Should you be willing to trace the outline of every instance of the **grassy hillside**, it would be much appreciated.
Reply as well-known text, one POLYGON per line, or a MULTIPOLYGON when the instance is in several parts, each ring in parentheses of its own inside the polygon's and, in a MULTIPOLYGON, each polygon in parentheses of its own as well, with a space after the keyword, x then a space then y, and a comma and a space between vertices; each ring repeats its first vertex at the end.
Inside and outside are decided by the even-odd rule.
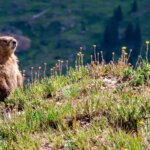
POLYGON ((51 77, 46 77, 44 72, 42 74, 40 67, 38 73, 35 77, 31 69, 31 80, 24 89, 18 89, 5 103, 1 102, 0 105, 2 113, 0 117, 0 148, 3 150, 7 149, 24 150, 35 150, 39 149, 43 150, 50 149, 68 149, 72 150, 77 149, 92 149, 97 150, 101 149, 124 150, 147 150, 150 146, 150 126, 149 122, 150 118, 150 86, 149 82, 150 74, 150 64, 140 58, 135 69, 128 63, 129 55, 131 54, 126 54, 126 49, 124 47, 120 58, 116 64, 113 56, 111 64, 105 64, 102 53, 93 55, 97 57, 91 58, 91 65, 87 66, 83 65, 83 54, 81 50, 77 56, 76 65, 75 69, 71 68, 66 63, 66 75, 61 75, 62 62, 60 60, 57 67, 51 69, 51 77), (45 77, 39 82, 39 75, 41 74, 45 77))
POLYGON ((28 52, 18 54, 20 59, 20 65, 24 68, 28 67, 33 65, 38 66, 42 63, 46 62, 50 65, 54 64, 57 59, 62 58, 69 59, 70 62, 73 61, 75 51, 82 45, 86 52, 84 53, 90 54, 90 45, 95 44, 100 45, 102 40, 103 36, 104 29, 109 17, 111 17, 115 8, 119 5, 123 6, 122 7, 123 13, 123 20, 120 25, 120 37, 122 37, 125 29, 129 21, 134 22, 132 23, 140 22, 141 27, 142 31, 143 40, 149 39, 147 38, 150 37, 149 26, 150 25, 148 0, 137 1, 138 3, 138 12, 133 13, 129 13, 131 6, 132 0, 123 1, 119 0, 112 1, 96 0, 93 1, 89 0, 84 1, 74 0, 67 0, 63 1, 59 0, 46 0, 42 1, 28 0, 14 0, 12 1, 6 0, 0 2, 0 31, 4 33, 7 31, 11 31, 13 33, 22 34, 28 37, 32 40, 32 45, 28 52))

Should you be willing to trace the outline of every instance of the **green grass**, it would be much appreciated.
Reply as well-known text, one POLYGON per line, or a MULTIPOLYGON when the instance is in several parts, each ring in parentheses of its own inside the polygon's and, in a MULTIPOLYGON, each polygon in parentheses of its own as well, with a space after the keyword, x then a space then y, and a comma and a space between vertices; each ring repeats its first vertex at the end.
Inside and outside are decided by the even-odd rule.
POLYGON ((19 89, 8 99, 0 103, 1 111, 3 112, 0 116, 0 149, 4 150, 8 149, 23 150, 33 150, 50 148, 53 149, 68 149, 72 150, 77 149, 94 149, 131 150, 144 150, 149 148, 150 126, 148 122, 150 115, 150 103, 149 99, 150 95, 150 86, 149 82, 150 72, 150 64, 141 59, 135 69, 127 63, 127 56, 122 49, 122 55, 117 63, 113 62, 106 64, 104 62, 91 61, 91 67, 82 64, 82 52, 80 51, 77 56, 76 67, 67 69, 66 75, 60 75, 61 69, 52 68, 51 77, 45 77, 39 82, 37 78, 34 82, 28 82, 24 89, 19 89), (3 114, 6 108, 8 109, 11 115, 11 119, 7 119, 3 114))

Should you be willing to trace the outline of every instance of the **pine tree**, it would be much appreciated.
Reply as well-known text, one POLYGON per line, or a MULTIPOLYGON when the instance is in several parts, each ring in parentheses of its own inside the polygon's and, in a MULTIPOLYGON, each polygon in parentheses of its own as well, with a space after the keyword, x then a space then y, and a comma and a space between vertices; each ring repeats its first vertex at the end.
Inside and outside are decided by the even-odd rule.
POLYGON ((133 45, 133 55, 132 53, 133 57, 134 60, 138 58, 138 56, 140 53, 142 38, 140 25, 141 24, 137 23, 134 30, 133 45))
POLYGON ((122 21, 123 17, 122 7, 120 5, 114 10, 113 17, 114 19, 119 22, 120 21, 122 21))
POLYGON ((110 36, 109 29, 109 25, 107 24, 104 31, 103 40, 102 44, 105 48, 109 42, 109 34, 110 36))
POLYGON ((135 47, 140 47, 141 46, 142 38, 140 25, 141 24, 137 23, 134 31, 134 43, 135 47))
POLYGON ((125 35, 124 40, 127 42, 132 42, 134 37, 134 28, 132 23, 130 22, 129 22, 125 31, 125 35))
POLYGON ((133 12, 137 12, 138 11, 138 7, 137 0, 134 0, 131 6, 131 12, 130 10, 131 14, 133 12))
POLYGON ((86 25, 85 21, 82 20, 81 23, 81 31, 84 31, 82 32, 86 31, 86 25))
POLYGON ((118 23, 119 22, 115 21, 112 17, 108 22, 104 31, 103 39, 102 43, 102 47, 103 47, 105 51, 106 61, 110 61, 112 57, 112 52, 114 47, 117 46, 118 42, 118 34, 119 36, 118 27, 118 23))
POLYGON ((118 41, 119 32, 118 31, 118 24, 112 17, 108 22, 105 29, 103 39, 103 46, 106 47, 113 47, 117 45, 118 41))

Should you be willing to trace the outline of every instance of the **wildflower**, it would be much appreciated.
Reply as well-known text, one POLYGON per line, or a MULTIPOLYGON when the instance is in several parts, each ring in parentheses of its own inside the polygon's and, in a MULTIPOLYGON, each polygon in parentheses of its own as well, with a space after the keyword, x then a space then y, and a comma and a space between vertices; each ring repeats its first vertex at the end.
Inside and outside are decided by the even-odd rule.
POLYGON ((80 47, 80 51, 84 50, 83 49, 83 47, 80 47))
POLYGON ((150 42, 150 41, 146 41, 146 44, 149 44, 150 42))
POLYGON ((144 121, 142 120, 138 122, 140 123, 139 124, 143 126, 144 125, 144 121))
POLYGON ((124 46, 123 45, 122 50, 126 50, 127 48, 128 47, 124 46))
POLYGON ((77 52, 77 56, 80 56, 81 55, 80 51, 78 54, 77 52))
POLYGON ((91 62, 93 59, 93 55, 91 55, 91 62))
POLYGON ((56 64, 56 68, 59 68, 59 66, 60 65, 56 64))
POLYGON ((96 48, 96 45, 93 45, 94 48, 96 48))

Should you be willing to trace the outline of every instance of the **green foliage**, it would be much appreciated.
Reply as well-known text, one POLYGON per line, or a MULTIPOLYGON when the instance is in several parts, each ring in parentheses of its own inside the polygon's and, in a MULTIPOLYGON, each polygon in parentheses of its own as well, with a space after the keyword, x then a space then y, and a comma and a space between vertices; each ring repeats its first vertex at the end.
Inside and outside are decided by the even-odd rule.
POLYGON ((133 75, 134 71, 131 69, 127 69, 123 71, 124 75, 127 76, 133 75))
POLYGON ((143 84, 144 83, 144 79, 142 75, 141 75, 137 76, 137 77, 134 82, 135 85, 138 86, 143 84))
POLYGON ((113 144, 114 142, 114 146, 115 145, 113 149, 120 149, 120 147, 124 148, 124 149, 139 150, 144 148, 142 145, 142 139, 139 137, 135 137, 127 134, 124 132, 120 131, 116 133, 111 132, 113 133, 110 135, 110 139, 113 144))
POLYGON ((64 96, 71 97, 77 97, 78 96, 80 92, 80 88, 78 84, 74 84, 74 85, 69 86, 71 87, 67 87, 63 90, 64 96))

